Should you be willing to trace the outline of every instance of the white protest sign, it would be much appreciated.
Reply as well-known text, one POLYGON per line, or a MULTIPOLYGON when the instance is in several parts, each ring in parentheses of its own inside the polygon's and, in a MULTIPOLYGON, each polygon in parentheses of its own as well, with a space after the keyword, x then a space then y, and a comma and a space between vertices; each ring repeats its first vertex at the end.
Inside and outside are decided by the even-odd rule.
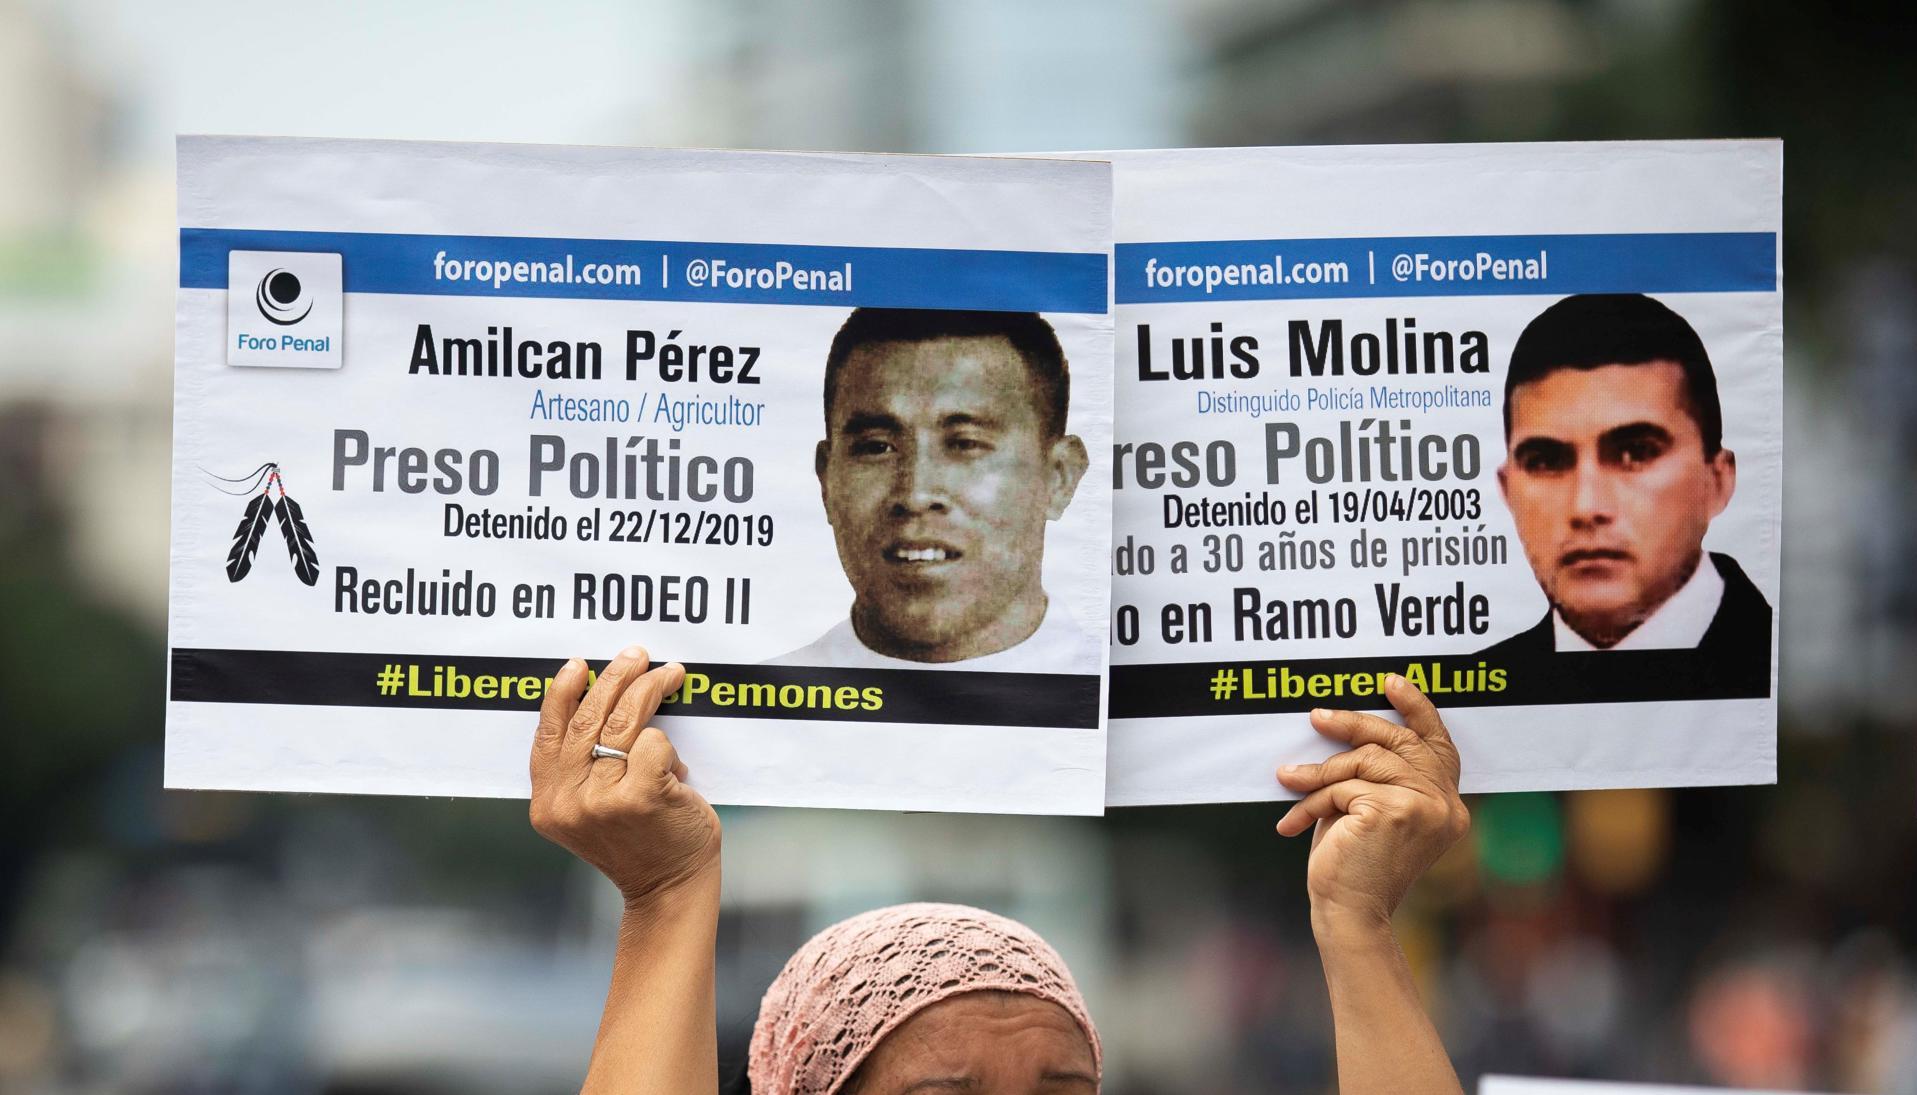
POLYGON ((533 716, 551 674, 572 655, 599 664, 630 642, 689 666, 687 683, 660 712, 699 789, 717 803, 1096 814, 1102 810, 1112 402, 1109 165, 1082 161, 634 150, 243 138, 183 138, 179 146, 181 275, 178 308, 166 784, 182 788, 523 796, 533 716))
POLYGON ((1773 141, 1250 149, 1090 153, 1115 163, 1117 378, 1110 805, 1284 798, 1274 767, 1324 758, 1329 744, 1307 724, 1311 707, 1381 708, 1380 681, 1405 673, 1442 707, 1463 754, 1465 791, 1774 782, 1776 646, 1781 491, 1781 146, 1773 141))

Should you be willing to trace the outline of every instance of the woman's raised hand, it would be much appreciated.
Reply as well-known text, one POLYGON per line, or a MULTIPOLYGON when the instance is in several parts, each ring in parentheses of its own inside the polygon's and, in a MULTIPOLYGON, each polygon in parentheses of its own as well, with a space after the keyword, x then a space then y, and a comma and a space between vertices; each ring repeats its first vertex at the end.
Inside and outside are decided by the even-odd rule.
POLYGON ((683 782, 688 772, 662 730, 648 725, 663 700, 680 686, 685 670, 675 662, 651 669, 647 652, 637 645, 623 650, 588 687, 588 666, 574 658, 558 672, 544 698, 531 755, 531 823, 539 833, 596 867, 618 886, 629 906, 645 904, 718 870, 722 826, 705 798, 683 782), (595 743, 628 753, 627 760, 592 756, 595 743))
POLYGON ((1321 733, 1355 747, 1317 764, 1287 765, 1277 772, 1281 783, 1304 796, 1277 824, 1280 835, 1294 836, 1316 827, 1306 877, 1314 919, 1330 917, 1384 926, 1409 888, 1438 857, 1469 830, 1469 814, 1458 793, 1460 757, 1435 706, 1403 676, 1393 675, 1386 680, 1385 695, 1406 721, 1402 726, 1373 715, 1348 711, 1314 710, 1312 724, 1321 733))

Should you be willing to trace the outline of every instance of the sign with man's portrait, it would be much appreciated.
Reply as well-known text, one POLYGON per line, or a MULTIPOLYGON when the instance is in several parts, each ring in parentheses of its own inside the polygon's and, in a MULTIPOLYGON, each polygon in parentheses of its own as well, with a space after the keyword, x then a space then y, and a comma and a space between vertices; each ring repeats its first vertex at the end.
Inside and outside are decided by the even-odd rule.
POLYGON ((1645 142, 1604 144, 1199 150, 1111 154, 1118 214, 1114 275, 1118 325, 1110 803, 1131 804, 1281 798, 1274 765, 1323 759, 1327 745, 1306 722, 1312 707, 1383 708, 1380 680, 1400 672, 1433 696, 1466 757, 1467 791, 1773 782, 1781 481, 1781 146, 1774 142, 1645 142))
POLYGON ((1102 811, 1112 412, 1110 165, 1084 161, 565 148, 192 137, 180 142, 181 221, 167 784, 181 787, 523 796, 534 713, 553 673, 571 656, 598 664, 632 643, 689 671, 660 712, 696 787, 716 803, 1059 813, 1102 811))

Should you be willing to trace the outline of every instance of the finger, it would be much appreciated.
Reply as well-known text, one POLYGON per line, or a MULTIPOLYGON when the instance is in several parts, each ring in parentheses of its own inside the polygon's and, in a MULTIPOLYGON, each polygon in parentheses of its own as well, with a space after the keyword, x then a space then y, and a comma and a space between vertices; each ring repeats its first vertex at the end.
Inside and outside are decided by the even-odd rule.
POLYGON ((684 669, 676 663, 669 663, 642 673, 627 687, 606 718, 597 739, 602 744, 628 752, 640 733, 653 717, 664 698, 677 688, 683 679, 684 669))
POLYGON ((589 689, 568 723, 562 749, 570 756, 583 758, 590 753, 591 746, 599 740, 600 731, 607 717, 631 681, 644 672, 648 664, 647 652, 641 646, 630 646, 621 651, 598 676, 589 689))
POLYGON ((534 738, 530 763, 533 794, 537 794, 561 757, 561 746, 567 726, 577 708, 586 689, 587 676, 585 663, 577 658, 568 660, 555 675, 542 700, 538 723, 534 738))
POLYGON ((1405 719, 1407 727, 1423 739, 1429 741, 1450 741, 1450 735, 1436 707, 1423 692, 1402 675, 1391 674, 1385 680, 1385 694, 1393 706, 1405 719))
POLYGON ((655 726, 648 726, 641 732, 629 756, 629 763, 624 774, 629 777, 657 782, 668 774, 677 776, 685 767, 664 731, 655 726))
POLYGON ((1310 717, 1313 728, 1322 734, 1355 747, 1367 744, 1375 744, 1409 759, 1417 759, 1422 752, 1422 740, 1412 730, 1375 715, 1354 711, 1319 708, 1312 711, 1310 717))
POLYGON ((1318 764, 1297 764, 1283 766, 1278 773, 1279 779, 1289 790, 1309 792, 1340 781, 1356 778, 1378 783, 1405 786, 1428 786, 1428 780, 1402 757, 1376 744, 1366 743, 1355 749, 1337 754, 1318 764))
POLYGON ((1386 693, 1395 708, 1403 715, 1410 730, 1419 735, 1432 759, 1431 764, 1423 767, 1442 786, 1454 792, 1461 778, 1461 756, 1437 708, 1421 690, 1404 677, 1393 675, 1386 680, 1386 693))
MULTIPOLYGON (((1351 812, 1354 805, 1366 798, 1388 798, 1394 788, 1360 779, 1348 779, 1319 789, 1299 800, 1278 823, 1277 830, 1283 836, 1296 836, 1310 829, 1315 821, 1332 819, 1351 812)), ((1396 788, 1399 793, 1409 793, 1396 788)))
MULTIPOLYGON (((1285 837, 1295 837, 1312 828, 1317 819, 1304 807, 1303 800, 1293 805, 1279 821, 1276 827, 1278 834, 1285 837)), ((1314 847, 1316 842, 1314 837, 1314 847)))

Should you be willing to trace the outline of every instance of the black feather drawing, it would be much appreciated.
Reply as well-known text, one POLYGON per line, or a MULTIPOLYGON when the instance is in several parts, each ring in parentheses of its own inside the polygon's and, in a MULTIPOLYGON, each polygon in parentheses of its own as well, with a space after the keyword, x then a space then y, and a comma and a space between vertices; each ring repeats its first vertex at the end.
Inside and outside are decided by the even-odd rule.
POLYGON ((304 519, 301 508, 295 500, 282 492, 275 511, 296 573, 302 582, 309 586, 316 585, 319 575, 318 560, 311 532, 304 519))
MULTIPOLYGON (((226 568, 230 581, 237 582, 247 576, 269 520, 277 508, 263 490, 248 505, 241 521, 235 531, 233 541, 227 557, 226 568)), ((283 514, 280 521, 286 523, 283 514)))

